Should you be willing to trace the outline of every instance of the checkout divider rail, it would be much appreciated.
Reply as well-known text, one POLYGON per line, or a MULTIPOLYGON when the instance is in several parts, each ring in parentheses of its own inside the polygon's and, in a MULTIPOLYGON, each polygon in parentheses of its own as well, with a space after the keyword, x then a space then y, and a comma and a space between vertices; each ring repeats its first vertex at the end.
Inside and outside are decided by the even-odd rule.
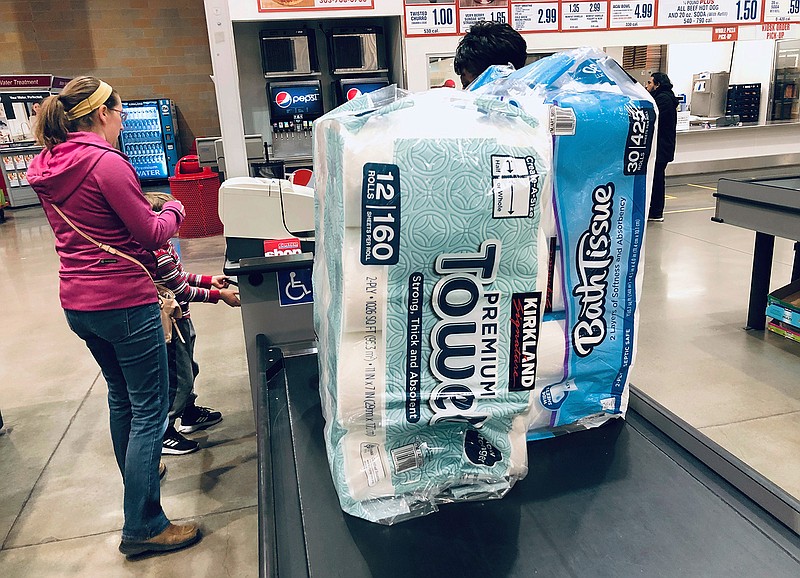
POLYGON ((630 407, 681 447, 762 508, 794 533, 800 536, 800 501, 791 495, 672 412, 636 387, 630 386, 630 407))
POLYGON ((283 358, 279 349, 267 347, 267 338, 262 334, 258 334, 256 340, 260 351, 264 350, 264 356, 258 355, 259 365, 258 369, 260 390, 254 397, 255 408, 257 455, 258 463, 258 528, 259 550, 259 577, 277 576, 277 542, 275 518, 275 499, 272 481, 273 477, 272 448, 268 446, 271 440, 269 432, 270 406, 269 400, 270 390, 276 388, 276 383, 283 375, 283 358))
MULTIPOLYGON (((285 358, 262 391, 268 395, 268 417, 264 425, 269 442, 260 448, 271 453, 273 516, 263 536, 272 532, 269 542, 258 547, 267 556, 259 576, 416 576, 429 563, 437 568, 431 575, 457 575, 532 575, 535 568, 549 576, 571 575, 632 576, 647 568, 659 576, 724 575, 743 563, 747 575, 793 576, 800 558, 796 534, 674 441, 631 406, 625 424, 618 420, 601 427, 528 445, 529 459, 534 451, 538 467, 529 481, 503 500, 443 509, 438 515, 388 528, 342 514, 329 474, 324 446, 319 442, 324 425, 320 412, 315 357, 285 358), (596 552, 615 552, 617 568, 597 566, 596 552), (510 525, 494 537, 482 536, 484 530, 505 518, 510 525), (489 556, 473 551, 472 537, 480 535, 489 556), (709 527, 727 528, 726 532, 708 535, 709 527), (581 548, 573 549, 569 542, 577 534, 581 548), (553 547, 541 551, 532 545, 546 542, 553 547), (543 529, 542 520, 552 520, 552 527, 543 529), (391 558, 395 551, 405 553, 401 559, 391 558), (496 566, 501 553, 507 565, 496 566), (651 540, 665 547, 653 550, 651 540), (474 566, 463 566, 465 555, 474 566)), ((261 349, 263 368, 276 363, 275 350, 261 349)))
POLYGON ((254 392, 254 401, 259 465, 258 469, 259 565, 259 578, 272 578, 283 575, 290 576, 310 576, 302 515, 296 515, 302 510, 292 430, 290 404, 284 354, 282 348, 270 347, 268 336, 259 333, 255 338, 259 351, 259 391, 254 392), (278 520, 282 531, 278 537, 278 520))

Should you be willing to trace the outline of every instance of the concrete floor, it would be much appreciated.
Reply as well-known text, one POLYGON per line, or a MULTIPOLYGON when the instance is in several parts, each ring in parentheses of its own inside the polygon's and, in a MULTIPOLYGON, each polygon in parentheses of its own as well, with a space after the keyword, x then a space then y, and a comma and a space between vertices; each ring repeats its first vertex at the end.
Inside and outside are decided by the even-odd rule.
MULTIPOLYGON (((698 181, 694 184, 668 187, 664 223, 649 223, 646 242, 644 287, 640 304, 640 327, 637 356, 631 379, 633 384, 800 500, 800 344, 766 331, 745 331, 755 232, 712 222, 715 182, 698 181)), ((790 282, 793 242, 776 238, 770 289, 776 289, 790 282)))
MULTIPOLYGON (((161 488, 165 513, 174 520, 199 520, 205 531, 203 542, 185 551, 129 562, 117 550, 122 519, 122 488, 110 445, 104 380, 85 346, 68 329, 57 299, 57 261, 52 234, 39 207, 7 210, 8 221, 0 226, 0 290, 5 297, 2 317, 3 337, 0 358, 0 407, 7 427, 0 439, 0 577, 100 576, 216 577, 222 575, 244 577, 257 575, 256 450, 240 312, 224 305, 194 304, 191 312, 198 333, 197 356, 201 369, 198 383, 199 403, 223 411, 224 422, 195 436, 204 448, 193 455, 164 457, 169 470, 161 488)), ((754 233, 711 222, 714 182, 698 182, 694 185, 669 186, 665 223, 649 224, 637 357, 632 382, 800 499, 800 345, 768 333, 744 331, 754 233)), ((187 270, 209 274, 222 271, 224 240, 220 237, 182 240, 181 246, 187 270)), ((793 245, 786 240, 777 240, 772 285, 775 289, 789 281, 793 245)))
MULTIPOLYGON (((105 382, 84 344, 68 328, 57 298, 57 258, 53 249, 53 236, 40 207, 5 211, 9 220, 0 226, 0 290, 8 297, 1 317, 4 337, 0 358, 0 408, 7 426, 0 442, 0 572, 4 578, 67 576, 93 577, 140 576, 179 577, 232 576, 257 576, 257 490, 256 447, 240 311, 222 304, 192 304, 192 317, 198 333, 196 355, 201 368, 197 384, 198 402, 224 412, 221 424, 189 436, 201 442, 201 451, 183 456, 163 456, 169 470, 162 484, 162 504, 169 519, 200 521, 205 534, 200 544, 181 552, 129 562, 117 551, 122 523, 122 482, 111 450, 105 382)), ((222 273, 224 238, 183 240, 181 247, 187 271, 209 274, 222 273)))

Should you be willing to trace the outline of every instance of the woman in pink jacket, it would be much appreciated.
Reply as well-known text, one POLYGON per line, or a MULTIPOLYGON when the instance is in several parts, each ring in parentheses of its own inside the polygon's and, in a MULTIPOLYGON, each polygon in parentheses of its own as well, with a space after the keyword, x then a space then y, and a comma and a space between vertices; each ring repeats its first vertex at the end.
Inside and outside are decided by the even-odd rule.
POLYGON ((179 202, 167 203, 160 214, 152 212, 142 193, 135 171, 125 155, 115 148, 125 118, 119 95, 109 85, 93 77, 77 77, 66 85, 60 94, 43 101, 34 135, 46 147, 30 165, 27 178, 39 197, 55 236, 55 247, 60 259, 60 299, 70 328, 84 341, 101 369, 107 383, 111 436, 116 459, 124 481, 124 523, 119 551, 131 557, 145 552, 174 550, 194 543, 201 537, 196 524, 171 525, 160 505, 159 466, 162 442, 168 409, 168 372, 166 347, 155 286, 142 268, 125 259, 110 254, 80 235, 53 209, 56 205, 83 233, 140 261, 155 276, 155 263, 151 251, 163 245, 176 232, 185 214, 179 202))

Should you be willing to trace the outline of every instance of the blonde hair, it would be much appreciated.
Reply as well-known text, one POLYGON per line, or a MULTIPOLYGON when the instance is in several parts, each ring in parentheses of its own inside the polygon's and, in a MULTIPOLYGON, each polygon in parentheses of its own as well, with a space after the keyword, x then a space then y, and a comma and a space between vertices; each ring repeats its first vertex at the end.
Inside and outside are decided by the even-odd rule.
MULTIPOLYGON (((85 129, 90 130, 96 119, 97 113, 96 109, 85 115, 73 120, 67 120, 67 112, 94 93, 100 85, 100 80, 94 77, 86 76, 81 76, 70 81, 59 94, 48 97, 41 104, 41 108, 37 115, 38 119, 34 129, 34 135, 37 141, 49 149, 67 140, 68 133, 85 129)), ((111 94, 104 104, 109 108, 113 108, 120 103, 119 94, 113 89, 111 94)))
POLYGON ((175 197, 169 193, 159 192, 148 192, 143 194, 150 204, 153 211, 158 212, 162 210, 165 203, 170 201, 174 201, 175 197))

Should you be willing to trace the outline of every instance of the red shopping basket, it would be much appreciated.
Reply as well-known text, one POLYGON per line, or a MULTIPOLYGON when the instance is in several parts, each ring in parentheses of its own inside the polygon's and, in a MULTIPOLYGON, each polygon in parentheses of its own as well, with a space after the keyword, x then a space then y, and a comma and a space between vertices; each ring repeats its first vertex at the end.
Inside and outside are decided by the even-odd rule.
POLYGON ((205 237, 223 234, 223 225, 219 218, 218 209, 218 197, 220 185, 219 176, 208 167, 199 167, 199 158, 195 155, 189 155, 179 159, 175 169, 175 176, 169 178, 171 194, 184 204, 186 216, 179 229, 179 237, 188 238, 205 237))

